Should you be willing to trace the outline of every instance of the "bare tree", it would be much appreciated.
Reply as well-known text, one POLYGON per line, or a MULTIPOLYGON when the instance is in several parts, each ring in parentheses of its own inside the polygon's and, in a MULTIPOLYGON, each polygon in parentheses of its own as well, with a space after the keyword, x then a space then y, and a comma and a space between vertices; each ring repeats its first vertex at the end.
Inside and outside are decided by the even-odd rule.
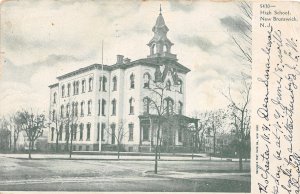
POLYGON ((12 129, 13 127, 13 144, 14 144, 13 148, 13 152, 16 152, 17 150, 17 143, 19 136, 19 135, 22 130, 22 113, 19 111, 14 114, 14 115, 10 117, 11 122, 13 126, 12 129))
POLYGON ((23 111, 21 112, 20 113, 21 123, 22 131, 23 129, 26 133, 29 143, 28 154, 29 152, 29 159, 31 159, 31 153, 33 149, 35 141, 40 137, 41 137, 43 133, 43 129, 47 127, 46 125, 46 121, 45 116, 44 114, 38 114, 38 112, 35 116, 33 113, 29 113, 28 111, 23 111))
POLYGON ((117 140, 115 141, 117 141, 117 154, 118 160, 120 157, 120 153, 122 146, 124 137, 127 135, 128 131, 125 131, 125 121, 121 120, 118 124, 117 126, 113 126, 111 132, 108 127, 106 130, 106 132, 110 135, 111 135, 112 139, 113 138, 115 139, 111 141, 117 140), (116 130, 118 131, 115 131, 116 130))
POLYGON ((10 124, 8 120, 4 117, 3 117, 1 118, 0 119, 0 147, 2 150, 6 150, 10 149, 11 145, 11 133, 10 124))
POLYGON ((249 115, 250 111, 249 107, 250 101, 250 93, 252 84, 249 80, 247 83, 246 79, 242 79, 242 88, 240 89, 238 97, 234 99, 232 96, 230 87, 228 88, 228 92, 227 94, 223 93, 224 96, 228 99, 229 103, 229 109, 230 109, 235 120, 236 135, 237 135, 238 141, 238 145, 239 165, 239 170, 242 171, 243 169, 242 158, 243 160, 243 154, 245 147, 245 143, 246 137, 250 137, 250 119, 249 115))

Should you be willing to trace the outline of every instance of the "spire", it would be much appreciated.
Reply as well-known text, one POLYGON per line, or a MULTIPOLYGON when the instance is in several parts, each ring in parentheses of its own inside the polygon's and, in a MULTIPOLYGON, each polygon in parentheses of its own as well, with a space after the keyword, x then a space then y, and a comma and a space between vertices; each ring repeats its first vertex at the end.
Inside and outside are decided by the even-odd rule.
POLYGON ((156 22, 152 29, 152 30, 154 33, 154 35, 147 45, 150 47, 150 55, 147 57, 165 56, 176 59, 176 55, 171 54, 171 46, 174 44, 168 39, 167 34, 167 33, 169 30, 165 23, 162 13, 162 9, 160 4, 160 7, 159 14, 156 20, 156 22))
POLYGON ((160 16, 161 14, 162 10, 161 7, 161 3, 160 5, 160 16))

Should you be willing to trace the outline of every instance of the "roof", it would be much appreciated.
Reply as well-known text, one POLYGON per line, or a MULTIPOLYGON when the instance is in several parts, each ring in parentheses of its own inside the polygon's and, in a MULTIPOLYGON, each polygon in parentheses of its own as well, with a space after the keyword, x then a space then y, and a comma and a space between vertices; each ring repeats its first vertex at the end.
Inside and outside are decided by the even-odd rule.
MULTIPOLYGON (((155 57, 153 58, 145 58, 126 63, 117 63, 113 65, 109 66, 110 65, 103 65, 103 69, 107 71, 111 71, 117 69, 125 69, 136 66, 141 65, 153 67, 155 67, 161 64, 169 64, 174 65, 174 67, 177 71, 178 72, 185 73, 185 74, 189 72, 191 70, 176 61, 178 60, 171 59, 166 57, 155 57)), ((60 80, 76 75, 86 72, 96 69, 102 69, 102 65, 100 64, 93 64, 76 70, 57 77, 58 80, 60 80)))
POLYGON ((52 84, 48 86, 49 88, 53 88, 58 86, 58 83, 53 83, 55 84, 52 84))

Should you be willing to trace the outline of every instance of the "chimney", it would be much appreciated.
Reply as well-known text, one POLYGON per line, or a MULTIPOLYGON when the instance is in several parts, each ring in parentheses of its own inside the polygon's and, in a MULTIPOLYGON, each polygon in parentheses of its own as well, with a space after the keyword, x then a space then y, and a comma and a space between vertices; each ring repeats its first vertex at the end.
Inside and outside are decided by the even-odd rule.
POLYGON ((123 60, 124 56, 122 55, 117 55, 117 64, 122 64, 123 62, 123 60))
POLYGON ((124 63, 130 63, 131 59, 127 58, 125 58, 124 61, 124 63))

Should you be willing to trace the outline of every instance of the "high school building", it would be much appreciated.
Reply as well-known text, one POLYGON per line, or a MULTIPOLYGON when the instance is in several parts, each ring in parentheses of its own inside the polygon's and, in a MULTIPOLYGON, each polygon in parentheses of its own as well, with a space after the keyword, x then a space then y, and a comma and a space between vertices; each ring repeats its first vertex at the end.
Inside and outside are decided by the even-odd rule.
MULTIPOLYGON (((180 124, 185 123, 194 122, 194 120, 185 116, 186 88, 186 75, 190 70, 178 62, 177 56, 171 52, 173 44, 167 37, 168 28, 161 13, 160 13, 152 30, 154 34, 153 38, 148 42, 149 54, 147 57, 133 61, 120 55, 117 55, 116 63, 112 65, 93 64, 88 66, 57 77, 57 83, 50 85, 50 119, 52 122, 48 137, 48 141, 51 147, 55 147, 56 138, 58 138, 60 149, 64 149, 66 141, 70 142, 72 137, 72 150, 82 150, 87 151, 92 150, 97 151, 113 149, 120 141, 124 150, 129 151, 151 151, 152 145, 156 145, 157 123, 157 118, 160 116, 172 115, 173 123, 177 123, 179 127, 172 127, 171 133, 172 139, 168 142, 176 146, 183 146, 185 139, 185 134, 180 124), (161 112, 157 112, 159 106, 162 106, 161 112), (73 134, 70 135, 70 130, 72 126, 73 134), (165 86, 158 90, 158 86, 165 86), (161 102, 159 96, 163 98, 161 102), (158 95, 162 92, 164 95, 158 95), (55 132, 58 127, 58 133, 55 132)), ((158 136, 162 136, 164 132, 163 126, 158 136)), ((167 142, 159 140, 163 144, 167 142)))

